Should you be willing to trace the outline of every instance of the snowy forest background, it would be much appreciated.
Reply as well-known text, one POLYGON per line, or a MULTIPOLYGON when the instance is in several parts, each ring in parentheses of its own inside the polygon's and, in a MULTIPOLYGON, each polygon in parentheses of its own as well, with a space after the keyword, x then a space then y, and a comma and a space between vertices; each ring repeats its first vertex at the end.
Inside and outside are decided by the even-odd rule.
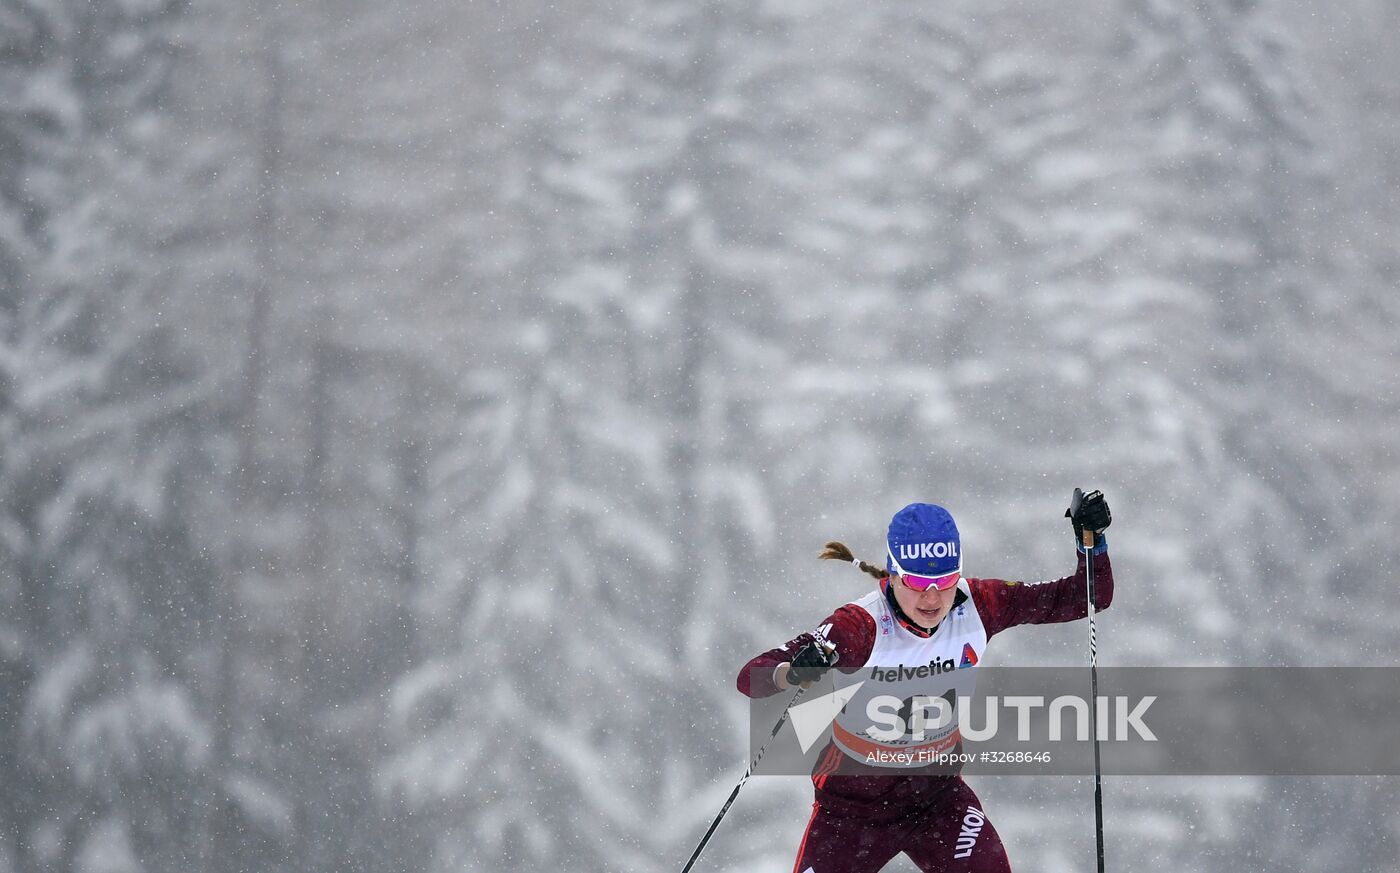
MULTIPOLYGON (((1074 558, 1063 510, 1073 485, 1104 488, 1113 507, 1118 601, 1099 623, 1103 665, 1396 664, 1400 293, 1400 5, 1387 0, 1114 0, 446 2, 127 0, 0 0, 0 872, 677 870, 744 767, 747 709, 732 684, 740 664, 866 590, 858 574, 814 560, 829 537, 877 557, 888 515, 915 498, 945 503, 960 520, 970 573, 1032 579, 1067 573, 1074 558)), ((1109 864, 1120 871, 1396 870, 1400 799, 1393 779, 1166 778, 1106 780, 1109 864)), ((972 779, 1020 871, 1082 872, 1093 862, 1091 781, 1069 777, 972 779)), ((802 778, 752 781, 701 863, 706 870, 789 870, 811 798, 802 778)), ((1008 633, 991 652, 992 665, 1083 663, 1084 629, 1077 625, 1008 633)))

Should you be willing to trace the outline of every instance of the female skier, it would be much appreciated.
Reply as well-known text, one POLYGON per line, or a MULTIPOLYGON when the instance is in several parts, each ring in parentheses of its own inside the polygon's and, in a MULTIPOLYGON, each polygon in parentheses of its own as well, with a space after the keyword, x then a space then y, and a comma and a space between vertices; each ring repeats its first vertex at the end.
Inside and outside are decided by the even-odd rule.
MULTIPOLYGON (((915 502, 896 513, 888 528, 886 569, 854 559, 847 546, 830 542, 820 557, 849 561, 878 579, 878 589, 837 609, 815 629, 751 660, 739 674, 738 690, 751 697, 765 697, 800 685, 807 687, 834 666, 839 674, 873 681, 915 673, 972 676, 956 670, 977 664, 990 637, 1011 626, 1073 621, 1087 615, 1084 530, 1093 531, 1096 610, 1107 608, 1112 602, 1113 579, 1102 531, 1111 520, 1102 493, 1087 494, 1071 517, 1080 553, 1074 575, 1036 585, 962 576, 960 534, 949 512, 940 506, 915 502)), ((925 873, 1010 873, 1004 847, 971 788, 946 766, 915 765, 895 754, 874 754, 884 749, 910 750, 909 744, 882 746, 878 734, 856 720, 865 710, 848 704, 832 725, 832 738, 813 771, 815 798, 812 816, 798 851, 794 873, 876 873, 901 850, 925 873)), ((922 748, 952 751, 958 739, 955 724, 922 748)))

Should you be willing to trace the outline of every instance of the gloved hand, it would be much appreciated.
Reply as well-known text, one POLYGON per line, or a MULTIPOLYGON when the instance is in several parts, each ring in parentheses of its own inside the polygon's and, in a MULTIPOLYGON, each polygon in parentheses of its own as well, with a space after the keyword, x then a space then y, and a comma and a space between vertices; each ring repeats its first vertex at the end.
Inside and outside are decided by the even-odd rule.
POLYGON ((1070 519, 1073 526, 1077 543, 1083 544, 1083 533, 1086 528, 1095 534, 1096 546, 1102 532, 1111 524, 1111 514, 1103 494, 1099 489, 1086 494, 1076 487, 1070 506, 1064 515, 1070 519))
POLYGON ((795 654, 786 675, 786 679, 789 685, 801 685, 806 686, 818 680, 837 663, 839 656, 834 646, 813 641, 808 643, 795 654))

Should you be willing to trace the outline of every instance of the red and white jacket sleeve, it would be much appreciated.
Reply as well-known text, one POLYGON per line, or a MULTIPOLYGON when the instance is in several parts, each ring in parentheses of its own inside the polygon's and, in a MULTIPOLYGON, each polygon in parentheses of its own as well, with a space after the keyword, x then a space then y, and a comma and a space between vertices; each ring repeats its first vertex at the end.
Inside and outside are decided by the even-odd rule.
POLYGON ((775 681, 775 671, 780 664, 789 663, 801 648, 816 639, 818 633, 835 647, 838 657, 836 669, 849 674, 864 666, 873 648, 876 631, 875 621, 868 612, 857 606, 848 604, 839 608, 822 622, 816 630, 801 634, 782 646, 759 655, 748 662, 741 670, 737 679, 738 691, 752 698, 769 697, 780 690, 775 681))
MULTIPOLYGON (((988 638, 1006 628, 1026 624, 1060 623, 1085 618, 1087 614, 1087 587, 1085 555, 1080 552, 1075 573, 1052 581, 1027 583, 989 579, 968 579, 972 598, 985 627, 988 638)), ((1096 611, 1108 608, 1112 603, 1114 588, 1112 569, 1108 554, 1104 552, 1094 557, 1096 611)))

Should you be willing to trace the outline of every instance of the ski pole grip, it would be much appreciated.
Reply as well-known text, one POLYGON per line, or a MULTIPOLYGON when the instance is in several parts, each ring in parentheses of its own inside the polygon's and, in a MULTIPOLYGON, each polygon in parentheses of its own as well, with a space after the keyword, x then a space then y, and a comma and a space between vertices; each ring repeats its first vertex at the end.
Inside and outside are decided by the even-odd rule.
MULTIPOLYGON (((1077 517, 1085 495, 1081 488, 1074 488, 1070 506, 1066 511, 1065 516, 1074 522, 1077 517)), ((1085 549, 1090 551, 1094 546, 1094 532, 1086 527, 1081 530, 1081 540, 1085 549)))

